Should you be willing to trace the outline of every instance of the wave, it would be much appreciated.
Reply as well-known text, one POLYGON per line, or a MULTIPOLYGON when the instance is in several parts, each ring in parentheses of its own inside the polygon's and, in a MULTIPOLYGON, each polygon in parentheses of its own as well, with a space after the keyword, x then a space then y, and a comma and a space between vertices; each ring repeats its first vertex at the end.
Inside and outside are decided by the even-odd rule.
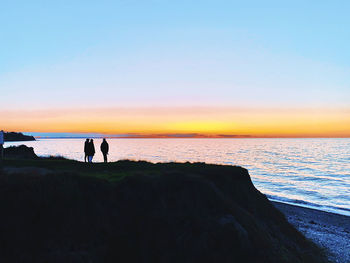
POLYGON ((317 210, 334 213, 343 215, 350 216, 350 209, 348 208, 334 206, 326 205, 322 205, 302 200, 296 199, 292 199, 285 197, 276 196, 272 195, 266 195, 269 200, 298 206, 315 209, 317 210))

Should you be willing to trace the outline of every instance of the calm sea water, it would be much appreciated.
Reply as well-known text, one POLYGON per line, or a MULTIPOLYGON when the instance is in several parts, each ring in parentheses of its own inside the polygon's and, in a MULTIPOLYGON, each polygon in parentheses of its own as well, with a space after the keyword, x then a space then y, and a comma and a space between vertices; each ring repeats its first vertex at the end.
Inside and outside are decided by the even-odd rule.
MULTIPOLYGON (((350 139, 330 139, 325 139, 112 139, 108 140, 110 147, 109 161, 116 161, 121 159, 144 160, 155 162, 168 162, 172 161, 181 162, 201 162, 231 165, 237 165, 247 168, 257 189, 267 195, 270 200, 275 200, 342 214, 350 215, 350 139)), ((30 142, 6 143, 5 147, 22 144, 33 147, 36 153, 41 156, 58 155, 77 160, 83 161, 84 157, 83 148, 85 139, 46 139, 30 142)), ((104 159, 99 149, 102 140, 94 139, 97 152, 93 161, 100 162, 104 159)))

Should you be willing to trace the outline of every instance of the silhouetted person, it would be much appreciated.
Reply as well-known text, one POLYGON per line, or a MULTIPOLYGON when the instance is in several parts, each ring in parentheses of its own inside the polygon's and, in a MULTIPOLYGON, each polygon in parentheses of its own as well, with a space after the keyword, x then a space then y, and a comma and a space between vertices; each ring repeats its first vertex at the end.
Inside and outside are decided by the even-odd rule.
POLYGON ((89 151, 89 139, 86 139, 85 143, 84 144, 84 151, 85 155, 84 160, 86 162, 88 161, 89 151))
POLYGON ((90 141, 88 145, 89 145, 88 150, 88 155, 89 153, 88 157, 90 164, 92 161, 93 157, 95 153, 95 149, 93 139, 90 139, 90 141))
POLYGON ((101 144, 100 148, 104 158, 104 162, 107 162, 107 157, 109 149, 109 145, 104 137, 102 144, 101 142, 101 144))

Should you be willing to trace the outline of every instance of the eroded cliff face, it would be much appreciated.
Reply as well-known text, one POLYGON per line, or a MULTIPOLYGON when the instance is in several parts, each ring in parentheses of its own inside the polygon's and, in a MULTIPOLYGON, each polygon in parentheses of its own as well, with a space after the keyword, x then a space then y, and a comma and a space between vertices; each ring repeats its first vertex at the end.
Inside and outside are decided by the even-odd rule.
POLYGON ((320 252, 289 224, 284 217, 253 185, 246 169, 238 167, 197 164, 154 164, 131 162, 121 162, 108 166, 102 166, 107 170, 122 171, 129 175, 119 182, 113 183, 94 178, 75 175, 70 172, 39 174, 22 173, 7 175, 4 171, 0 178, 0 208, 4 216, 0 216, 0 262, 167 262, 324 262, 320 252))

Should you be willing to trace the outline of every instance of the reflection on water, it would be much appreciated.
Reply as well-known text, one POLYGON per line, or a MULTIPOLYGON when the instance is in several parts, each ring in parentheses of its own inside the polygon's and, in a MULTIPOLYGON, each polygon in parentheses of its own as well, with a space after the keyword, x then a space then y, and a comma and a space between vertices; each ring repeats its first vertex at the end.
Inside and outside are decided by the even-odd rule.
MULTIPOLYGON (((248 169, 256 187, 271 199, 307 206, 329 211, 350 215, 350 139, 109 139, 110 147, 109 161, 116 161, 121 159, 144 160, 155 162, 168 162, 172 161, 183 162, 201 162, 242 166, 248 169)), ((34 148, 35 152, 40 156, 59 155, 69 158, 84 161, 83 149, 84 145, 84 139, 46 139, 32 142, 6 143, 5 147, 12 145, 25 144, 34 148)), ((103 157, 99 149, 102 140, 95 139, 96 154, 94 158, 95 162, 103 162, 103 157)))

